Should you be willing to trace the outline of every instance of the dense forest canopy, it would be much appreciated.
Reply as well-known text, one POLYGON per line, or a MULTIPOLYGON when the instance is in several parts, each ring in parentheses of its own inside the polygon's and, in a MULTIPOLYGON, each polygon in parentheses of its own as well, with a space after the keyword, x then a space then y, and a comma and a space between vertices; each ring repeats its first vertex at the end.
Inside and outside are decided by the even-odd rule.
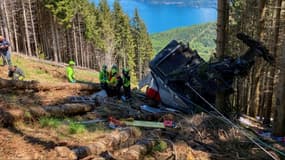
POLYGON ((77 66, 87 67, 94 69, 99 69, 103 64, 107 64, 109 67, 113 64, 117 64, 120 68, 125 67, 130 68, 134 79, 143 77, 144 70, 147 68, 147 64, 153 52, 146 26, 140 17, 138 11, 135 11, 134 16, 130 17, 124 13, 118 0, 114 0, 112 11, 106 0, 100 0, 98 6, 96 6, 87 0, 45 0, 41 1, 31 0, 11 1, 5 0, 1 10, 1 24, 0 28, 1 34, 5 36, 11 43, 12 51, 21 52, 30 56, 35 56, 40 58, 52 60, 58 62, 67 62, 72 59, 75 61, 77 66))

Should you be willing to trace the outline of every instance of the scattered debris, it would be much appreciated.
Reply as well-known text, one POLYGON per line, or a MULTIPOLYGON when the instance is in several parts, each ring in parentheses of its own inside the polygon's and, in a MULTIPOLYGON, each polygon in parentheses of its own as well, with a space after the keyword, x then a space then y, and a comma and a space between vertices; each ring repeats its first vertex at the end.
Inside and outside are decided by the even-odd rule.
POLYGON ((90 120, 78 122, 78 123, 88 125, 89 124, 93 124, 102 122, 106 122, 107 120, 100 119, 96 119, 94 120, 90 120))

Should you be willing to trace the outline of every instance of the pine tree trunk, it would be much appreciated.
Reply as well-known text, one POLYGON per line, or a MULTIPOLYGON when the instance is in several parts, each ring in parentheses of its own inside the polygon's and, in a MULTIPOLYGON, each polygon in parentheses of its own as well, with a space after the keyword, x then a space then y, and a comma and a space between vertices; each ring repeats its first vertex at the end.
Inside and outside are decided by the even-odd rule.
POLYGON ((16 27, 16 21, 14 15, 12 17, 13 28, 15 40, 15 44, 14 42, 16 48, 16 52, 19 53, 19 48, 18 39, 16 27))
POLYGON ((257 34, 257 37, 259 40, 262 39, 262 33, 264 30, 264 24, 265 18, 264 20, 265 14, 265 6, 266 0, 259 0, 258 3, 258 11, 259 9, 258 16, 258 22, 256 30, 257 34))
POLYGON ((72 29, 73 35, 74 49, 75 53, 74 51, 75 55, 75 59, 76 65, 79 65, 78 56, 78 52, 77 43, 78 45, 77 41, 76 30, 75 25, 75 21, 74 23, 75 19, 72 23, 72 29))
MULTIPOLYGON (((266 106, 265 113, 264 122, 265 124, 269 124, 270 122, 272 107, 273 92, 274 84, 275 73, 276 67, 274 66, 269 69, 269 73, 267 85, 267 93, 265 99, 265 108, 266 106)), ((273 14, 274 14, 273 17, 274 21, 273 22, 273 40, 271 46, 273 47, 272 50, 274 57, 277 57, 278 47, 277 47, 279 39, 280 20, 282 1, 283 0, 277 0, 275 6, 276 7, 273 14)))
POLYGON ((11 46, 11 50, 14 50, 14 42, 11 29, 12 28, 10 24, 9 15, 7 11, 7 9, 6 0, 3 0, 4 9, 5 13, 5 16, 7 24, 8 28, 7 26, 8 36, 7 34, 8 37, 7 38, 10 42, 12 45, 11 46))
POLYGON ((26 13, 24 0, 21 0, 22 7, 23 13, 24 23, 25 29, 26 41, 27 51, 29 56, 32 56, 31 45, 29 35, 28 23, 27 19, 27 15, 26 13))
MULTIPOLYGON (((61 56, 62 58, 61 53, 62 55, 61 50, 62 46, 60 44, 60 40, 59 36, 58 27, 53 28, 55 29, 55 38, 57 39, 55 39, 58 52, 56 55, 55 60, 57 62, 63 62, 61 56)), ((56 22, 54 17, 53 21, 56 22)))
POLYGON ((79 15, 77 15, 78 28, 79 38, 79 46, 81 58, 81 66, 83 67, 87 67, 86 59, 83 57, 87 57, 86 56, 83 51, 83 45, 82 36, 81 25, 79 15))
MULTIPOLYGON (((229 15, 228 0, 218 0, 218 13, 217 32, 217 42, 216 55, 219 57, 223 57, 225 54, 225 47, 227 38, 226 37, 227 32, 228 16, 229 15)), ((216 105, 219 110, 224 112, 224 113, 228 112, 230 108, 227 108, 230 106, 227 106, 226 102, 226 98, 228 98, 225 94, 224 92, 218 92, 216 95, 216 105)), ((218 86, 221 83, 223 82, 218 82, 218 86)))
POLYGON ((35 29, 34 19, 32 9, 31 0, 28 0, 29 8, 31 23, 33 36, 35 48, 35 53, 37 58, 38 56, 38 48, 37 37, 35 29))
POLYGON ((281 34, 279 35, 280 37, 281 45, 280 49, 281 48, 279 52, 278 57, 280 57, 277 62, 277 66, 280 67, 280 73, 278 74, 279 78, 278 84, 276 88, 276 99, 274 106, 275 106, 274 115, 273 131, 273 135, 278 136, 285 136, 285 88, 285 41, 284 37, 285 31, 284 25, 285 23, 284 19, 285 15, 284 8, 285 8, 285 4, 284 0, 283 0, 281 6, 282 9, 281 12, 280 26, 282 26, 284 27, 280 27, 281 34))
POLYGON ((2 17, 3 27, 3 31, 2 35, 4 35, 7 39, 8 41, 9 39, 9 33, 7 24, 6 20, 7 21, 5 17, 8 17, 6 16, 4 11, 5 11, 4 1, 1 1, 0 6, 1 12, 0 10, 2 17))
POLYGON ((53 15, 51 19, 50 17, 51 32, 52 32, 51 36, 52 34, 52 43, 53 53, 54 61, 58 62, 58 56, 57 45, 57 41, 56 41, 57 39, 55 29, 55 25, 56 25, 55 21, 55 17, 53 15))
POLYGON ((228 20, 228 11, 229 13, 228 6, 228 0, 218 0, 218 13, 217 30, 217 47, 216 51, 217 56, 224 56, 225 54, 225 47, 227 38, 226 37, 227 32, 226 32, 228 20))
POLYGON ((278 63, 280 67, 280 73, 279 84, 277 88, 277 96, 276 100, 274 116, 273 133, 276 136, 285 136, 285 89, 284 91, 285 85, 285 44, 284 42, 283 47, 282 56, 279 61, 278 63))
POLYGON ((139 51, 138 55, 138 59, 139 71, 139 80, 142 80, 142 55, 140 51, 139 51))

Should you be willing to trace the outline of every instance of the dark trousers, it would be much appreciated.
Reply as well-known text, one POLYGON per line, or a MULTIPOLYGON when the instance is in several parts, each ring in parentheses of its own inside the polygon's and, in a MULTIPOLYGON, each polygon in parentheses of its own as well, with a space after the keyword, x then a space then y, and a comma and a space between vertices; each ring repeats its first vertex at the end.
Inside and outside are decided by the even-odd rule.
POLYGON ((2 55, 3 62, 3 66, 8 64, 10 67, 12 64, 11 59, 11 55, 9 51, 7 51, 3 53, 0 53, 1 57, 2 55))
POLYGON ((100 83, 101 89, 106 91, 107 95, 110 96, 111 96, 110 93, 110 88, 109 88, 107 83, 106 82, 104 83, 100 83))
POLYGON ((116 88, 116 94, 119 100, 120 98, 121 100, 121 85, 117 85, 116 88))
POLYGON ((118 99, 121 99, 121 85, 117 85, 114 87, 108 87, 107 92, 108 96, 113 97, 113 96, 117 96, 118 99))
POLYGON ((108 85, 105 81, 104 83, 100 83, 101 89, 107 90, 108 89, 108 85))
POLYGON ((131 98, 131 91, 130 86, 126 87, 124 85, 123 89, 124 87, 124 95, 127 99, 130 98, 131 98))

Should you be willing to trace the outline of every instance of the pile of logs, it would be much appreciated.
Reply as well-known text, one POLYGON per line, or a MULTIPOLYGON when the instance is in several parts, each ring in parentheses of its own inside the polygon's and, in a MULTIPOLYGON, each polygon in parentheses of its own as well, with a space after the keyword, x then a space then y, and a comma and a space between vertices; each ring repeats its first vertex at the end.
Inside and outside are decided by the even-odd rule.
POLYGON ((104 152, 107 151, 111 151, 118 148, 122 146, 122 145, 127 146, 134 144, 141 136, 141 132, 137 129, 133 128, 123 128, 125 129, 119 131, 117 130, 99 139, 95 142, 89 145, 80 147, 73 149, 73 151, 77 156, 78 158, 82 158, 86 157, 90 155, 99 155, 104 152))

